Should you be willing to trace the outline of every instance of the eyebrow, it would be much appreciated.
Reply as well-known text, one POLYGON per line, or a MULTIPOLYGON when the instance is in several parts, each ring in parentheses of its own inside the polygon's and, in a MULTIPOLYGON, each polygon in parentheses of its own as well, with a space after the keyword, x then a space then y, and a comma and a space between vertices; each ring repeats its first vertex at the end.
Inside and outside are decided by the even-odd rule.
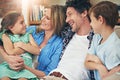
POLYGON ((67 11, 69 12, 66 12, 66 15, 71 13, 71 11, 67 11))

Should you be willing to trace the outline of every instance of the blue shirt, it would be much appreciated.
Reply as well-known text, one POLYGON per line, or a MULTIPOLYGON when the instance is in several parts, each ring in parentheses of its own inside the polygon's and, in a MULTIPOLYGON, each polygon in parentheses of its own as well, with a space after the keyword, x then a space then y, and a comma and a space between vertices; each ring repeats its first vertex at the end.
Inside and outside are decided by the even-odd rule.
MULTIPOLYGON (((61 53, 62 51, 63 43, 62 42, 62 38, 56 35, 53 35, 49 40, 45 47, 42 49, 38 57, 38 65, 37 69, 43 71, 46 75, 52 70, 56 68, 59 62, 61 53)), ((42 42, 44 38, 44 31, 37 33, 36 32, 36 26, 31 26, 27 28, 27 31, 32 30, 32 35, 34 39, 38 45, 39 46, 42 42)))
MULTIPOLYGON (((117 33, 113 32, 104 43, 100 44, 100 42, 102 38, 102 36, 98 34, 95 34, 94 38, 93 36, 93 40, 90 48, 88 52, 88 53, 93 54, 98 56, 104 65, 108 70, 110 70, 115 67, 119 65, 120 63, 120 40, 116 34, 117 33)), ((101 80, 100 77, 99 72, 96 70, 94 71, 95 75, 94 73, 96 80, 101 80)))

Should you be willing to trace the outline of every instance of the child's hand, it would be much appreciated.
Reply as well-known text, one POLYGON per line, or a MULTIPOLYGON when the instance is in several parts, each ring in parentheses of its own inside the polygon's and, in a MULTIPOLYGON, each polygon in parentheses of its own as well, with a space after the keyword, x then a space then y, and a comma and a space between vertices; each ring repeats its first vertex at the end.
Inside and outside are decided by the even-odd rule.
POLYGON ((88 53, 87 60, 87 61, 96 62, 94 63, 102 64, 101 60, 95 55, 89 54, 88 53))
POLYGON ((24 43, 22 42, 16 42, 15 44, 14 42, 14 47, 17 47, 21 48, 22 47, 24 43))
POLYGON ((102 64, 101 60, 99 59, 100 58, 95 55, 92 55, 95 57, 93 57, 95 62, 99 64, 102 64))

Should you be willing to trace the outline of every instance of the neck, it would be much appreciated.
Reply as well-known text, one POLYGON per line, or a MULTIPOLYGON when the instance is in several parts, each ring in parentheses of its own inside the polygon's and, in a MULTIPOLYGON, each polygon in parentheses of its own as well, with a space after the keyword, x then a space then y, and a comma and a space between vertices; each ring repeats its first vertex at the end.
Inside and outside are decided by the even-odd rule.
POLYGON ((77 34, 81 36, 86 35, 88 35, 91 29, 90 23, 88 19, 86 18, 83 24, 82 23, 82 27, 81 25, 79 29, 77 32, 77 34))
POLYGON ((47 44, 49 39, 52 37, 53 33, 54 32, 49 31, 45 31, 45 35, 43 40, 39 47, 40 47, 41 50, 46 44, 47 44))
POLYGON ((106 41, 109 36, 114 32, 114 28, 113 30, 109 25, 108 27, 106 27, 101 31, 101 35, 103 39, 102 42, 106 41))
POLYGON ((52 37, 53 33, 53 30, 52 32, 50 31, 45 31, 45 33, 44 40, 48 40, 52 37))

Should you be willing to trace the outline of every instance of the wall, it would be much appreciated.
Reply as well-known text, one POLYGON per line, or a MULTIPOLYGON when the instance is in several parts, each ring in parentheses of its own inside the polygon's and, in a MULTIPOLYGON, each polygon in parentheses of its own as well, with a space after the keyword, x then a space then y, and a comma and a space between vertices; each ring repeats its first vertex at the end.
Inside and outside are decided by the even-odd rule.
MULTIPOLYGON (((24 16, 25 20, 25 23, 28 24, 28 9, 29 1, 31 0, 22 0, 22 5, 21 4, 22 8, 22 12, 24 16)), ((47 3, 53 5, 53 4, 57 4, 64 5, 66 0, 45 0, 47 3)), ((0 17, 0 22, 1 24, 1 20, 2 20, 0 17)), ((12 1, 10 0, 6 0, 7 1, 12 1)), ((16 1, 18 2, 18 0, 13 0, 16 1)), ((4 2, 5 0, 3 0, 4 2)), ((0 1, 1 1, 1 0, 0 0, 0 1)), ((21 0, 20 0, 20 1, 21 1, 21 0)))
POLYGON ((115 3, 119 5, 120 5, 120 0, 90 0, 92 4, 95 4, 101 1, 110 1, 115 3))
POLYGON ((59 4, 64 5, 66 0, 46 0, 47 3, 52 5, 57 4, 59 4))
POLYGON ((22 6, 21 8, 22 4, 21 2, 23 1, 19 0, 0 0, 0 22, 1 24, 2 17, 8 12, 12 10, 18 11, 21 12, 22 10, 22 6))
POLYGON ((0 17, 1 17, 6 13, 12 10, 13 10, 21 12, 21 7, 22 9, 21 4, 22 6, 21 1, 22 0, 0 0, 0 17))

